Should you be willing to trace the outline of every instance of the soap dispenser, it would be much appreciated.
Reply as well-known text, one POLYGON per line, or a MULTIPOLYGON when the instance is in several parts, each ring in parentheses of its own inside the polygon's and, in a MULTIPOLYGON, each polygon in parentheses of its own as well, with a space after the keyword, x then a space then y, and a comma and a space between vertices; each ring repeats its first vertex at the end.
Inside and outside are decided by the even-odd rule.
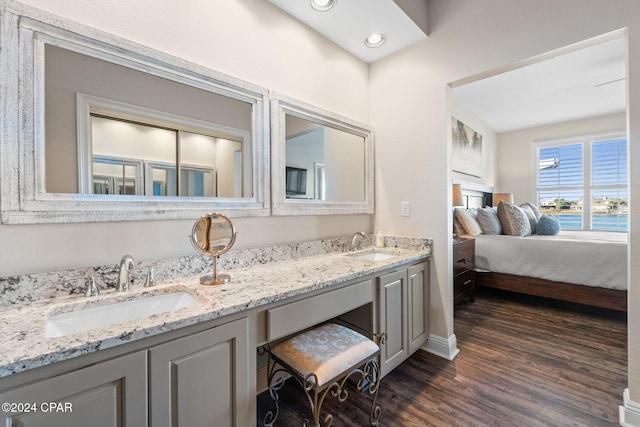
POLYGON ((384 247, 384 236, 381 234, 380 227, 376 227, 375 232, 375 243, 376 247, 380 248, 384 247))

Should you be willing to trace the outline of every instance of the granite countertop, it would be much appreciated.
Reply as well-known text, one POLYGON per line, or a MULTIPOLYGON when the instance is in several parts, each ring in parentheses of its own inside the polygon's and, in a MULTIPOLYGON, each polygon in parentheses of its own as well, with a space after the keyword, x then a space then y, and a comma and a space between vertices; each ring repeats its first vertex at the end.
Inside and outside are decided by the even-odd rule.
POLYGON ((374 261, 355 258, 353 254, 333 253, 318 255, 230 270, 231 281, 225 285, 209 286, 198 285, 200 275, 162 281, 147 289, 138 284, 125 292, 107 291, 96 297, 73 296, 56 298, 8 308, 0 312, 0 328, 3 338, 3 344, 0 349, 0 378, 31 369, 80 356, 202 322, 219 318, 339 284, 344 282, 408 263, 423 260, 430 256, 430 250, 385 248, 380 251, 397 256, 388 260, 374 261), (55 338, 46 338, 44 334, 48 313, 99 305, 185 289, 202 303, 196 306, 150 316, 55 338))

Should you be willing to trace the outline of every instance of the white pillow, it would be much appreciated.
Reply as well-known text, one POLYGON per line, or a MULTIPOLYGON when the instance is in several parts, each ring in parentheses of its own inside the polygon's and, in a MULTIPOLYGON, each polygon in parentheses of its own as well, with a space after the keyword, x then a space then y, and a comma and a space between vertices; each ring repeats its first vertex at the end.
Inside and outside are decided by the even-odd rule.
POLYGON ((530 202, 525 202, 521 207, 524 205, 526 205, 530 207, 534 214, 536 219, 536 222, 539 221, 542 215, 542 214, 539 209, 538 206, 530 202))
POLYGON ((536 228, 537 220, 538 220, 530 204, 524 203, 519 206, 522 210, 527 216, 530 222, 531 234, 536 234, 536 228))
POLYGON ((497 213, 496 209, 491 207, 485 207, 477 210, 477 221, 481 227, 483 234, 490 235, 498 235, 502 234, 502 229, 497 213))
POLYGON ((475 236, 482 233, 482 229, 480 225, 474 216, 467 209, 463 208, 455 208, 455 217, 458 221, 464 230, 467 235, 471 236, 475 236))
POLYGON ((523 210, 517 206, 509 202, 501 201, 498 206, 497 213, 502 227, 503 233, 507 235, 524 237, 531 234, 531 228, 529 219, 523 210))

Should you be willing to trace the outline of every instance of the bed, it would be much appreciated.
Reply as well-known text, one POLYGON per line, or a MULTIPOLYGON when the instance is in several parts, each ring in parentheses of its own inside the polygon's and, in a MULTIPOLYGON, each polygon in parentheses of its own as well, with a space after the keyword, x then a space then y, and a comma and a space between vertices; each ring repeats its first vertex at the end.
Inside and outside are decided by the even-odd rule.
POLYGON ((541 236, 535 235, 524 237, 479 234, 475 236, 475 245, 476 285, 495 288, 622 311, 627 310, 627 234, 618 232, 562 231, 557 236, 541 236))
MULTIPOLYGON (((475 252, 476 286, 493 288, 620 311, 627 311, 627 233, 595 231, 576 231, 562 230, 556 235, 531 235, 524 237, 475 233, 475 252)), ((491 205, 491 193, 470 190, 464 191, 465 195, 465 206, 471 209, 491 205)))

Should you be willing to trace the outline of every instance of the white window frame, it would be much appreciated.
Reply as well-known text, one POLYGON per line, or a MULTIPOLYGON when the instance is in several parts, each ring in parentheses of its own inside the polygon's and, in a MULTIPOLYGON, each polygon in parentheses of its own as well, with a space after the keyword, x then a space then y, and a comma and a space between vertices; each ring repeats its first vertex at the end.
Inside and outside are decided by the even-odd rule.
MULTIPOLYGON (((129 166, 135 168, 135 177, 133 178, 136 184, 136 195, 144 195, 144 162, 140 159, 127 158, 114 156, 94 155, 91 164, 87 167, 91 174, 89 185, 93 186, 93 162, 105 164, 109 164, 121 166, 129 166)), ((114 193, 118 186, 113 186, 114 193)), ((115 179, 120 177, 111 177, 115 179)))
MULTIPOLYGON (((538 192, 539 166, 538 151, 542 148, 560 146, 581 144, 583 146, 582 167, 583 185, 580 187, 562 187, 560 191, 581 191, 583 194, 582 217, 582 230, 587 231, 591 231, 592 221, 592 192, 599 187, 592 187, 592 143, 623 138, 627 140, 627 151, 628 149, 628 137, 625 131, 615 131, 613 132, 599 133, 559 139, 534 141, 531 145, 532 149, 531 154, 531 158, 532 162, 531 167, 532 174, 531 193, 531 200, 538 201, 538 192)), ((626 189, 629 196, 628 184, 606 187, 613 189, 626 189)), ((628 164, 626 169, 629 170, 628 164)))

